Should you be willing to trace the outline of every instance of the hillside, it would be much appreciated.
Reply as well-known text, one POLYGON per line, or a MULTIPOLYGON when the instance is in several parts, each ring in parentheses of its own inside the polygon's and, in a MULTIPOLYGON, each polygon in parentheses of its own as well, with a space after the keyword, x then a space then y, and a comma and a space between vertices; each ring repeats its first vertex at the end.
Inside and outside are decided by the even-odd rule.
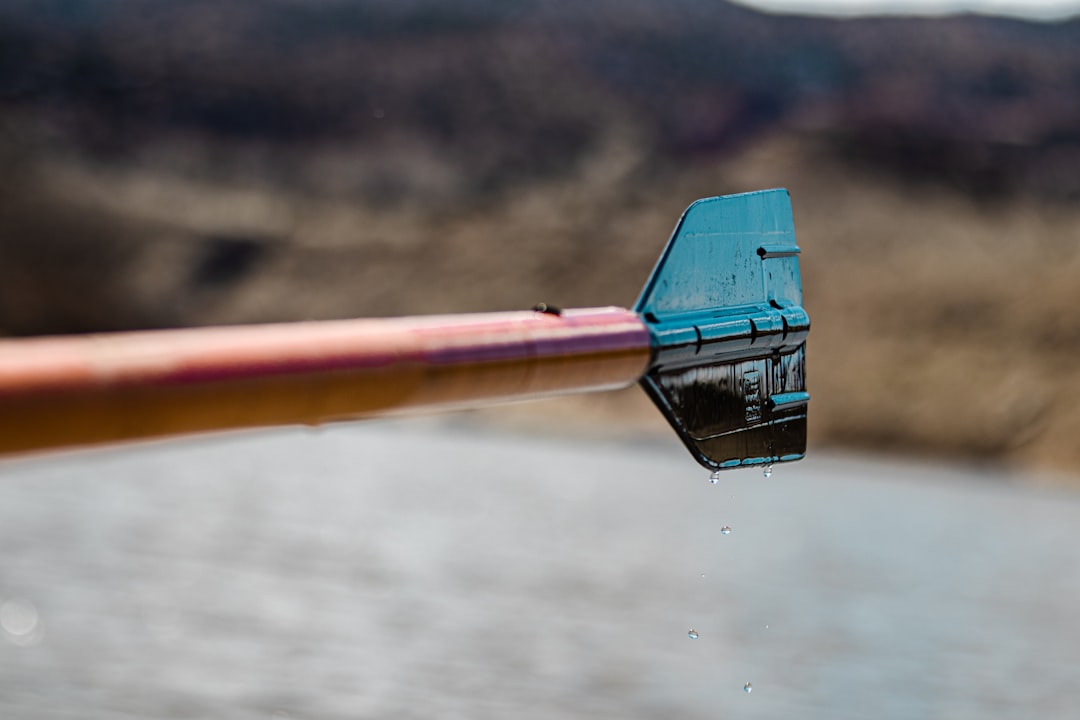
MULTIPOLYGON (((708 0, 376 2, 299 1, 147 3, 136 0, 7 1, 0 12, 0 333, 17 335, 219 323, 520 308, 544 299, 566 305, 630 304, 682 208, 696 197, 780 185, 792 189, 813 329, 810 350, 814 442, 909 450, 1079 469, 1080 323, 1072 319, 1080 263, 1080 22, 1041 24, 985 18, 827 20, 771 16, 708 0)), ((652 416, 638 399, 591 401, 603 420, 652 416)))

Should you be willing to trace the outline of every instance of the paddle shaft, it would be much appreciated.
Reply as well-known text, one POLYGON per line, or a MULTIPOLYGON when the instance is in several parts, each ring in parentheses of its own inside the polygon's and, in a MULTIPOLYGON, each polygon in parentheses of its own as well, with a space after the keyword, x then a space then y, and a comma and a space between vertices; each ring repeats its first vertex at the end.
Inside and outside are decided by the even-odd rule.
POLYGON ((219 430, 394 415, 414 411, 466 407, 559 394, 619 388, 637 381, 646 371, 651 355, 649 330, 635 313, 619 308, 599 308, 550 313, 536 311, 391 319, 369 319, 6 340, 0 342, 0 454, 219 430))

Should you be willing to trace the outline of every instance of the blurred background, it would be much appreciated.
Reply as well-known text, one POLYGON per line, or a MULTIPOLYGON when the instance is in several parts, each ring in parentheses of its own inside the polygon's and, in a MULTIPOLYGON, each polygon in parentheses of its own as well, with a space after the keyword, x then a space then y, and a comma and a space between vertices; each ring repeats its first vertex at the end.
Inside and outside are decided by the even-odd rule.
MULTIPOLYGON (((1073 471, 1080 469, 1080 321, 1075 313, 1080 269, 1080 21, 1067 19, 1080 3, 987 3, 1029 16, 852 17, 854 10, 904 11, 904 4, 761 2, 763 7, 816 10, 817 16, 778 14, 716 0, 459 0, 263 0, 256 2, 101 0, 4 0, 0 16, 0 334, 23 335, 248 322, 527 308, 540 301, 570 306, 631 305, 682 209, 698 197, 779 186, 791 189, 803 262, 806 303, 814 323, 809 359, 814 407, 812 444, 935 454, 1073 471)), ((636 394, 601 401, 600 419, 652 423, 652 411, 636 394)), ((923 2, 906 9, 947 11, 981 6, 923 2)))
POLYGON ((3 0, 0 4, 0 335, 14 336, 311 319, 633 303, 681 211, 696 198, 780 186, 792 194, 809 315, 810 459, 768 481, 710 488, 639 389, 402 424, 391 423, 9 461, 0 472, 0 709, 16 717, 520 717, 789 717, 1071 717, 1080 706, 1076 528, 1080 511, 1080 37, 1080 2, 843 2, 680 0, 3 0), (849 460, 850 452, 974 466, 977 472, 849 460))

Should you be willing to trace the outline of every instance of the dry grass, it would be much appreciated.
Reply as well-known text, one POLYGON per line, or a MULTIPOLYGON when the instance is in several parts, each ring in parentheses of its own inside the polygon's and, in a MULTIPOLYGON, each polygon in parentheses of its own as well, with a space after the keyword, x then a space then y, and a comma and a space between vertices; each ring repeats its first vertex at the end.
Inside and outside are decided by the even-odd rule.
MULTIPOLYGON (((0 204, 5 225, 40 240, 20 249, 8 243, 0 263, 2 324, 14 332, 58 324, 81 328, 218 323, 525 308, 541 300, 569 306, 631 304, 683 207, 696 197, 782 185, 792 190, 803 265, 806 302, 813 321, 809 361, 813 444, 882 448, 1080 470, 1080 321, 1072 311, 1080 294, 1080 209, 1019 199, 995 205, 980 204, 945 188, 907 185, 839 164, 810 139, 778 134, 732 157, 677 169, 653 166, 637 154, 632 136, 617 137, 568 178, 522 186, 487 204, 449 202, 445 193, 429 203, 420 191, 389 207, 334 193, 306 194, 244 177, 227 181, 196 173, 171 173, 146 165, 106 168, 70 161, 35 167, 0 204), (255 260, 221 282, 205 283, 194 272, 223 238, 240 238, 259 247, 255 260)), ((497 421, 660 432, 663 423, 638 393, 570 399, 480 415, 497 421)), ((415 157, 402 176, 423 178, 446 171, 415 157)))
POLYGON ((1069 469, 1080 468, 1080 366, 1075 359, 1080 343, 1080 322, 1071 311, 1080 295, 1080 209, 1017 201, 993 205, 980 204, 937 187, 904 187, 885 179, 852 175, 814 155, 813 150, 782 140, 742 160, 747 185, 763 184, 785 175, 796 204, 796 225, 802 247, 806 302, 814 322, 808 362, 815 402, 813 432, 817 442, 922 451, 1069 469))

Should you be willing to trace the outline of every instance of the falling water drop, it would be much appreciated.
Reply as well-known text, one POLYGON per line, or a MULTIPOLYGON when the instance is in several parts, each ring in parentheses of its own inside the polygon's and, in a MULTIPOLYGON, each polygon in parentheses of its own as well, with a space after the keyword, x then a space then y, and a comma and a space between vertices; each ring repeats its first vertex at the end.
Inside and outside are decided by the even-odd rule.
POLYGON ((688 637, 695 640, 699 638, 699 634, 695 629, 691 628, 688 633, 688 637))
POLYGON ((773 464, 768 462, 765 466, 762 473, 764 478, 770 478, 773 473, 773 464))
POLYGON ((28 601, 16 598, 4 602, 0 609, 0 626, 6 632, 14 636, 23 636, 32 633, 38 624, 38 614, 36 608, 28 601))
POLYGON ((731 534, 732 530, 730 526, 723 526, 720 531, 722 535, 727 535, 731 534))
POLYGON ((748 694, 752 692, 752 683, 750 682, 746 682, 743 688, 744 692, 748 694))
POLYGON ((16 598, 12 598, 0 604, 0 637, 5 637, 16 645, 25 646, 36 645, 40 638, 40 625, 38 612, 35 606, 27 600, 16 598))
POLYGON ((710 475, 709 480, 710 484, 718 484, 720 476, 720 472, 718 471, 713 471, 710 475))

